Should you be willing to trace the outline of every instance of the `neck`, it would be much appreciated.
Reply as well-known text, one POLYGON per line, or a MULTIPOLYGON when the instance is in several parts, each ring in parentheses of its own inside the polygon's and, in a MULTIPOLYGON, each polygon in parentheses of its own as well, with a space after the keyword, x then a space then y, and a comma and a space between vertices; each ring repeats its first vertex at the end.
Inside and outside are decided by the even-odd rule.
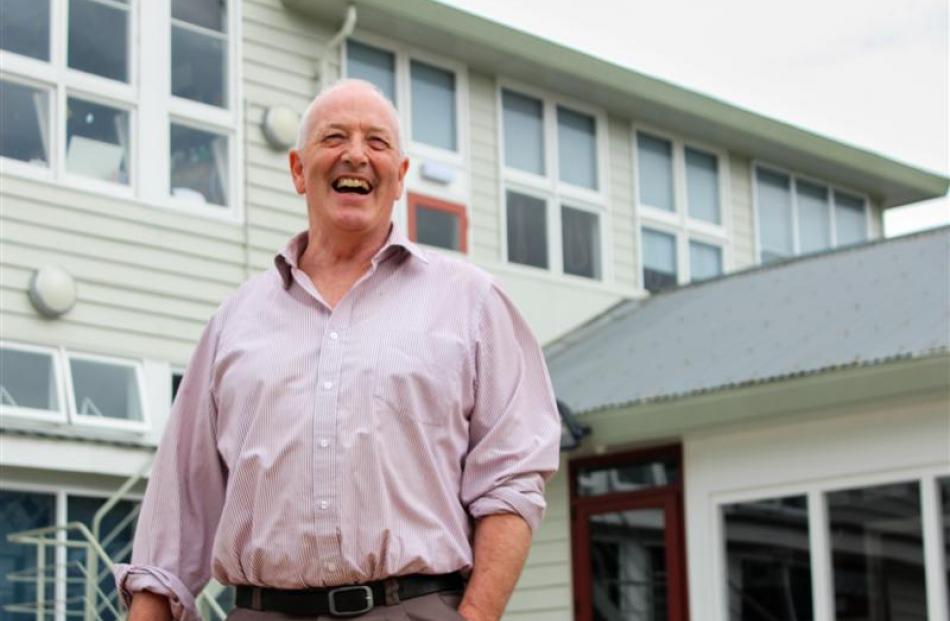
POLYGON ((301 268, 305 270, 351 266, 366 266, 385 243, 389 235, 390 225, 387 221, 386 226, 367 232, 341 232, 321 226, 317 223, 312 223, 309 229, 307 246, 299 259, 301 268))

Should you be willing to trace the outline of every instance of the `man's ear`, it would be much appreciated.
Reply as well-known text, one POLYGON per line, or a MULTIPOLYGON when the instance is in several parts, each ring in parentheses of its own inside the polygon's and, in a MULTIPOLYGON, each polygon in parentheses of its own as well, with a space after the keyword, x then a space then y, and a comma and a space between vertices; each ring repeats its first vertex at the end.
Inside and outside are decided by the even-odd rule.
POLYGON ((408 170, 409 166, 409 157, 404 157, 400 163, 399 168, 398 175, 398 179, 399 187, 397 195, 397 199, 401 197, 403 193, 404 184, 405 176, 408 170))
POLYGON ((291 149, 289 152, 289 164, 294 186, 298 194, 304 194, 306 190, 306 182, 303 167, 302 157, 297 149, 291 149))

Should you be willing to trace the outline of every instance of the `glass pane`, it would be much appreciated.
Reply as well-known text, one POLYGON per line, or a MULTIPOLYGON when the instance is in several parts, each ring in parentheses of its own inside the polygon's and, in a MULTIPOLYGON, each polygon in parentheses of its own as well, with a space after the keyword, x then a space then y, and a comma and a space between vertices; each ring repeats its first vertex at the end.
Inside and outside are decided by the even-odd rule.
POLYGON ((790 192, 790 181, 787 175, 760 168, 756 170, 760 244, 761 248, 761 262, 768 263, 793 254, 792 218, 790 192))
POLYGON ((47 91, 5 81, 0 81, 0 155, 10 158, 42 166, 48 166, 49 138, 48 120, 49 116, 49 97, 47 91))
MULTIPOLYGON (((109 557, 115 562, 129 563, 139 503, 121 500, 104 515, 99 528, 99 539, 109 557)), ((82 618, 85 608, 85 577, 87 570, 87 557, 84 549, 69 547, 67 551, 66 567, 67 585, 66 618, 82 618)), ((119 618, 112 613, 103 596, 108 597, 112 606, 121 611, 116 594, 115 584, 111 571, 94 555, 94 570, 99 576, 99 589, 94 604, 97 611, 96 619, 103 621, 114 621, 119 618)), ((67 522, 82 522, 92 529, 95 514, 104 503, 105 499, 69 495, 67 499, 67 522)), ((74 540, 85 540, 76 531, 69 531, 68 538, 74 540)))
POLYGON ((594 515, 589 518, 593 620, 598 621, 663 621, 668 620, 666 550, 664 541, 665 519, 662 510, 652 508, 594 515))
POLYGON ((223 108, 228 108, 228 70, 227 41, 217 37, 172 25, 172 95, 223 108))
POLYGON ((642 232, 643 253, 644 287, 651 292, 675 286, 677 282, 677 270, 676 241, 675 236, 644 228, 642 232))
POLYGON ((836 225, 837 245, 841 246, 864 242, 867 238, 864 205, 864 200, 860 197, 836 191, 834 195, 836 225))
POLYGON ((174 124, 171 124, 171 149, 170 160, 171 176, 170 191, 173 198, 197 204, 210 204, 224 206, 228 204, 228 138, 217 134, 174 124))
POLYGON ((180 372, 173 372, 171 376, 171 400, 173 404, 177 396, 184 374, 180 372))
POLYGON ((91 0, 70 0, 69 13, 68 63, 71 68, 119 81, 128 82, 129 51, 128 46, 128 10, 107 5, 91 0))
POLYGON ((596 279, 601 278, 601 251, 600 232, 597 214, 582 210, 575 209, 567 206, 561 207, 562 230, 563 268, 565 273, 596 279))
POLYGON ((126 184, 129 182, 129 112, 70 97, 67 106, 67 144, 66 165, 68 171, 101 180, 126 184))
POLYGON ((832 552, 836 615, 837 620, 923 621, 927 620, 923 544, 920 506, 919 483, 914 482, 841 491, 827 494, 832 552))
POLYGON ((595 131, 595 119, 591 116, 577 112, 558 106, 557 111, 558 133, 559 173, 561 181, 596 190, 598 186, 597 177, 597 161, 595 131))
POLYGON ((506 166, 541 175, 545 175, 545 169, 542 101, 509 91, 502 90, 505 161, 506 166))
POLYGON ((798 496, 727 505, 723 507, 727 558, 729 614, 730 621, 813 621, 807 500, 805 496, 798 496))
POLYGON ((457 133, 456 120, 455 77, 454 73, 412 60, 411 64, 412 112, 412 132, 413 140, 452 151, 456 150, 456 137, 457 133))
POLYGON ((692 281, 699 281, 715 277, 722 273, 722 252, 719 247, 712 245, 694 241, 690 241, 690 277, 692 281))
POLYGON ((669 211, 674 211, 673 192, 672 144, 668 141, 645 134, 637 133, 638 156, 639 196, 642 204, 669 211))
POLYGON ((350 40, 347 44, 347 77, 369 81, 382 91, 392 102, 396 103, 395 84, 395 58, 393 54, 387 51, 366 45, 350 40))
POLYGON ((141 401, 134 368, 108 363, 78 359, 70 359, 70 365, 76 409, 78 415, 99 418, 142 421, 141 401))
POLYGON ((948 601, 950 601, 950 477, 938 479, 939 492, 941 497, 943 532, 944 553, 945 571, 947 575, 946 583, 948 592, 947 593, 948 601))
POLYGON ((824 250, 831 246, 830 216, 827 187, 800 180, 796 180, 796 191, 799 226, 799 233, 801 252, 806 253, 824 250))
MULTIPOLYGON (((0 577, 0 610, 9 605, 20 604, 27 607, 20 612, 8 614, 10 619, 36 619, 36 598, 37 552, 35 546, 20 544, 8 541, 7 534, 55 525, 55 495, 5 490, 0 492, 0 577), (15 579, 8 579, 13 572, 15 579)), ((48 578, 44 608, 52 608, 54 598, 50 588, 53 583, 55 562, 53 549, 50 545, 47 553, 45 574, 48 578)), ((52 620, 54 614, 50 613, 42 618, 52 620)))
POLYGON ((631 492, 674 484, 679 481, 680 474, 679 461, 675 456, 669 455, 652 459, 621 464, 581 467, 576 472, 576 488, 578 496, 594 496, 618 492, 631 492))
POLYGON ((42 60, 50 60, 50 0, 0 0, 0 48, 13 52, 42 60))
POLYGON ((52 411, 59 411, 56 381, 52 356, 48 354, 6 349, 0 349, 0 404, 9 406, 52 411))
POLYGON ((426 244, 453 250, 461 250, 459 219, 457 215, 440 209, 429 208, 418 203, 415 207, 416 213, 416 241, 426 244))
POLYGON ((510 191, 506 194, 508 261, 543 268, 548 268, 546 213, 546 204, 544 200, 510 191))
POLYGON ((227 0, 172 0, 172 19, 182 20, 191 24, 224 33, 227 29, 227 0))
POLYGON ((686 146, 685 151, 688 203, 689 215, 693 218, 717 224, 721 223, 719 198, 718 163, 716 156, 686 146))

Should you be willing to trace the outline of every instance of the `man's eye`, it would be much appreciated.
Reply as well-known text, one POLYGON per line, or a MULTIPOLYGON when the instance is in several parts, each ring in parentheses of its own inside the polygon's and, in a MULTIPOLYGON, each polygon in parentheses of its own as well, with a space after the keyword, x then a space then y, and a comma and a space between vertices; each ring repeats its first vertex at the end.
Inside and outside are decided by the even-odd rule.
POLYGON ((385 139, 378 137, 372 137, 368 140, 372 146, 376 148, 386 148, 390 145, 385 139))

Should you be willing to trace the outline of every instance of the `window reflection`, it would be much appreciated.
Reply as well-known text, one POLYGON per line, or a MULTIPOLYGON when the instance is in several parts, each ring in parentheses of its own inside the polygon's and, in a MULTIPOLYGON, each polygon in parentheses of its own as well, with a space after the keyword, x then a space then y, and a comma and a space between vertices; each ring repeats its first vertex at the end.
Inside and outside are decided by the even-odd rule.
POLYGON ((49 96, 47 91, 8 81, 0 81, 0 156, 46 167, 49 161, 49 96))
POLYGON ((67 110, 67 142, 66 165, 70 172, 106 181, 128 184, 129 180, 128 162, 129 146, 129 114, 125 111, 71 97, 68 101, 67 110))
POLYGON ((174 199, 195 204, 209 204, 224 206, 228 204, 228 139, 224 136, 172 123, 171 127, 170 180, 170 192, 174 199))
POLYGON ((105 3, 93 0, 72 0, 69 4, 69 26, 68 61, 69 67, 118 81, 128 82, 128 8, 117 2, 105 3))
POLYGON ((927 617, 922 529, 918 481, 898 484, 840 491, 827 494, 831 538, 836 617, 838 621, 925 621, 927 617))
POLYGON ((729 621, 809 621, 813 620, 807 503, 806 496, 796 496, 727 505, 723 507, 727 560, 729 621))
POLYGON ((630 492, 679 483, 679 460, 674 456, 665 456, 652 460, 622 464, 613 464, 605 466, 592 466, 579 469, 577 473, 577 495, 582 496, 593 496, 617 492, 630 492))

